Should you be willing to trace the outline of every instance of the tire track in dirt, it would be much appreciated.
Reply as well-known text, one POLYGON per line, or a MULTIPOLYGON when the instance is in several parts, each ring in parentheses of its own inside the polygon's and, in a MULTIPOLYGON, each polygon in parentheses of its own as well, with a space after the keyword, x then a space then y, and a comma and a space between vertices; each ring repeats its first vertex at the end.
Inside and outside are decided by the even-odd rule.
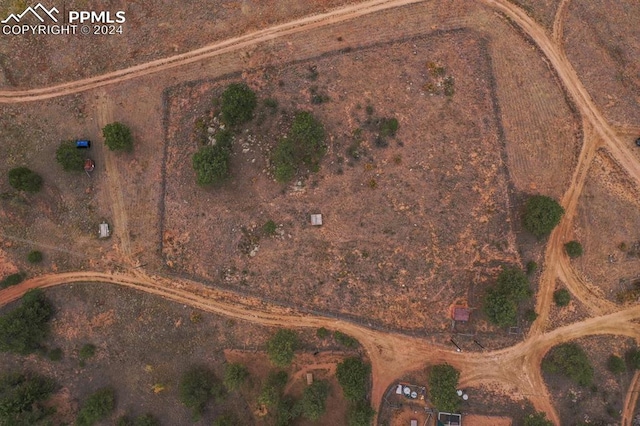
POLYGON ((563 49, 563 35, 564 23, 566 16, 569 4, 571 0, 562 0, 558 7, 556 13, 553 24, 552 37, 556 44, 557 44, 558 48, 563 49))
POLYGON ((640 370, 636 370, 636 371, 633 377, 626 395, 622 412, 621 421, 621 426, 632 426, 635 412, 635 409, 640 391, 640 370))
MULTIPOLYGON (((101 156, 105 161, 106 178, 104 185, 109 196, 113 225, 111 230, 112 236, 117 236, 119 241, 119 249, 125 263, 131 263, 131 249, 129 233, 128 220, 122 189, 123 185, 120 174, 121 167, 116 166, 118 161, 115 153, 107 149, 104 143, 96 144, 101 156)), ((96 115, 97 133, 101 134, 103 127, 108 124, 114 122, 113 113, 113 102, 107 93, 103 90, 96 96, 96 115)))

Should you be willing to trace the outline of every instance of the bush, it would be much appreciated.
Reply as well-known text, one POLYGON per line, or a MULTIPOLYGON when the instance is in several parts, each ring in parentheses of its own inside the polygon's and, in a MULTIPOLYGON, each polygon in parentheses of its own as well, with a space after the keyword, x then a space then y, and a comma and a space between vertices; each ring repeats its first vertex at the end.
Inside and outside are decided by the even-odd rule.
POLYGON ((288 378, 287 373, 283 371, 272 372, 271 371, 268 376, 262 387, 261 391, 258 397, 258 402, 268 407, 274 407, 278 405, 282 397, 282 393, 287 382, 288 378))
POLYGON ((570 241, 564 245, 565 250, 567 254, 570 258, 575 258, 580 257, 583 253, 583 249, 581 244, 577 241, 570 241))
POLYGON ((369 385, 369 378, 371 371, 371 367, 359 358, 351 357, 346 359, 337 365, 336 376, 338 382, 342 388, 346 399, 352 402, 357 402, 366 399, 369 385))
POLYGON ((295 402, 292 398, 285 396, 280 399, 274 411, 275 416, 274 426, 289 426, 294 419, 299 416, 298 408, 295 402))
POLYGON ((134 420, 133 426, 160 426, 160 421, 151 414, 149 413, 148 413, 138 417, 134 420))
POLYGON ((637 348, 633 348, 627 352, 626 357, 628 363, 631 369, 640 369, 640 352, 637 348))
POLYGON ((559 289, 554 292, 553 297, 554 301, 557 306, 562 307, 566 306, 570 303, 571 297, 570 292, 566 289, 559 289))
POLYGON ((526 418, 525 416, 524 426, 553 426, 553 422, 546 419, 546 413, 543 412, 539 412, 534 414, 529 414, 526 418))
POLYGON ((580 346, 574 343, 565 343, 554 348, 545 358, 542 363, 543 370, 550 373, 559 373, 569 378, 579 385, 585 387, 590 386, 593 382, 594 372, 586 354, 580 346))
POLYGON ((13 352, 18 354, 25 355, 33 352, 41 347, 41 343, 47 335, 49 330, 48 323, 53 313, 53 308, 40 288, 28 291, 23 297, 21 305, 11 311, 0 317, 0 351, 5 352, 13 352))
POLYGON ((61 360, 63 356, 63 352, 61 348, 55 348, 49 351, 48 351, 47 355, 50 360, 56 362, 61 360))
POLYGON ((505 267, 498 277, 496 286, 488 289, 483 309, 490 322, 499 326, 508 326, 515 325, 517 321, 517 316, 518 304, 528 298, 532 295, 528 280, 524 272, 516 268, 505 267))
POLYGON ((525 212, 523 218, 523 227, 535 236, 539 238, 549 234, 560 221, 564 213, 563 207, 554 199, 546 196, 536 195, 529 198, 525 206, 525 212))
POLYGON ((42 252, 35 250, 33 251, 32 251, 27 255, 27 259, 29 263, 39 263, 43 260, 43 256, 42 252))
POLYGON ((62 167, 64 171, 84 171, 84 156, 73 141, 63 141, 56 150, 56 160, 62 167))
POLYGON ((229 168, 230 150, 218 144, 213 146, 202 146, 193 156, 192 163, 195 171, 197 184, 203 186, 221 182, 229 176, 229 168))
POLYGON ((79 358, 82 362, 94 356, 96 348, 93 344, 88 343, 84 345, 83 345, 79 352, 79 358))
POLYGON ((379 132, 381 137, 395 136, 399 127, 398 119, 394 118, 381 118, 379 125, 379 132))
POLYGON ((538 269, 538 265, 535 261, 531 260, 526 265, 526 274, 529 276, 533 275, 537 270, 538 269))
POLYGON ((26 167, 19 167, 10 170, 8 174, 9 183, 14 189, 34 193, 40 191, 43 181, 41 176, 26 167))
POLYGON ((295 411, 300 413, 303 417, 316 422, 324 413, 326 409, 326 399, 329 393, 329 384, 325 381, 316 381, 305 389, 301 398, 297 405, 298 408, 295 411))
POLYGON ((611 355, 607 361, 607 368, 611 373, 616 374, 620 374, 626 371, 626 365, 624 361, 621 357, 615 355, 611 355))
POLYGON ((0 425, 25 425, 38 424, 55 411, 50 408, 46 408, 42 403, 47 400, 56 387, 55 382, 49 378, 35 374, 6 373, 0 376, 0 425))
POLYGON ((292 330, 284 329, 279 329, 267 342, 267 353, 271 362, 276 366, 281 367, 286 367, 290 365, 294 357, 294 352, 298 349, 299 343, 297 333, 292 330))
POLYGON ((361 401, 350 406, 348 413, 348 426, 370 426, 372 422, 375 415, 375 410, 369 405, 368 401, 361 401))
POLYGON ((223 382, 226 388, 230 390, 233 390, 238 388, 245 382, 249 375, 247 368, 243 365, 239 363, 228 363, 225 368, 225 374, 223 382))
POLYGON ((337 343, 347 348, 354 348, 358 346, 358 341, 352 337, 339 331, 335 331, 333 335, 333 336, 337 343))
POLYGON ((316 336, 320 339, 326 339, 330 334, 329 330, 323 327, 319 328, 318 328, 316 332, 316 336))
POLYGON ((115 408, 115 394, 112 388, 102 388, 97 391, 88 398, 80 410, 76 422, 76 426, 89 426, 94 424, 101 420, 105 419, 115 408))
POLYGON ((220 399, 224 396, 224 391, 222 386, 212 372, 205 367, 195 366, 186 371, 181 378, 179 394, 181 402, 188 408, 192 410, 194 420, 198 420, 204 411, 207 404, 211 398, 220 399))
POLYGON ((430 372, 428 381, 429 385, 429 391, 431 400, 435 406, 439 411, 456 412, 459 404, 459 398, 456 392, 459 378, 459 372, 454 368, 447 364, 441 364, 433 367, 430 372))
POLYGON ((263 225, 262 229, 265 234, 271 236, 275 235, 277 230, 277 225, 273 220, 269 220, 263 225))
POLYGON ((524 317, 524 319, 529 322, 533 322, 537 319, 538 315, 533 309, 529 309, 525 312, 524 317))
POLYGON ((498 277, 497 282, 497 290, 501 293, 506 295, 516 302, 521 302, 531 297, 533 293, 530 287, 529 282, 525 274, 520 269, 508 267, 504 267, 498 277))
POLYGON ((16 285, 20 284, 23 280, 24 280, 25 276, 23 273, 19 272, 7 276, 1 281, 0 282, 0 289, 2 289, 16 285))
POLYGON ((231 126, 235 126, 247 122, 252 118, 254 110, 257 104, 256 94, 244 83, 233 83, 226 88, 222 95, 221 109, 223 122, 231 126))
POLYGON ((133 148, 133 140, 130 129, 125 125, 119 122, 115 122, 106 125, 102 130, 103 136, 105 139, 105 143, 111 151, 125 151, 130 152, 133 148))

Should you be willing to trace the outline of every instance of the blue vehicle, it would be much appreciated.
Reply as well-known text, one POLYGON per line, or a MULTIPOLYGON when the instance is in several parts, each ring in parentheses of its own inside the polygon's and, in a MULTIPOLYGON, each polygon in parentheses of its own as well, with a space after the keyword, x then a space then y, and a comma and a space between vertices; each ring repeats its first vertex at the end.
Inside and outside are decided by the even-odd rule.
POLYGON ((87 140, 77 140, 76 143, 76 147, 79 149, 89 149, 91 146, 91 141, 87 140))
POLYGON ((636 145, 640 147, 640 136, 637 140, 636 138, 636 145))

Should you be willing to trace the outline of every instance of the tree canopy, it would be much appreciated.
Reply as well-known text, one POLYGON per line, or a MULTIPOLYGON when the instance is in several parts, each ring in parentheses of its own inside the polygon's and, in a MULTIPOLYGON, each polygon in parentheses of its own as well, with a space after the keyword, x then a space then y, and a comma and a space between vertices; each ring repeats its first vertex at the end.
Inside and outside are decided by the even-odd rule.
POLYGON ((276 366, 281 367, 286 367, 290 365, 293 359, 295 350, 297 350, 299 345, 299 341, 296 331, 285 329, 279 329, 267 342, 267 353, 271 362, 276 366))
POLYGON ((239 363, 228 363, 225 368, 225 374, 223 383, 227 389, 232 390, 239 388, 246 380, 249 375, 247 368, 243 365, 239 363))
POLYGON ((506 326, 515 325, 517 318, 518 304, 530 297, 532 293, 527 276, 522 270, 512 267, 504 267, 497 279, 496 285, 492 288, 488 289, 484 304, 483 309, 489 320, 494 324, 501 326, 506 326))
POLYGON ((205 186, 221 182, 229 176, 229 168, 230 150, 226 147, 218 144, 213 146, 202 146, 193 156, 193 167, 196 173, 196 180, 198 185, 205 186))
POLYGON ((459 398, 456 392, 459 378, 459 373, 453 366, 446 364, 434 365, 429 374, 429 392, 432 402, 439 411, 456 412, 459 404, 459 398))
POLYGON ((20 373, 7 373, 0 376, 0 424, 4 425, 27 426, 47 424, 45 420, 49 415, 53 413, 52 409, 44 407, 42 403, 48 399, 51 394, 55 389, 56 385, 52 379, 40 375, 28 373, 24 374, 20 373))
POLYGON ((206 405, 211 398, 220 399, 224 396, 224 389, 215 376, 210 370, 205 367, 199 366, 192 367, 183 374, 180 384, 180 400, 186 407, 191 409, 193 414, 194 420, 200 418, 205 409, 206 405))
POLYGON ((303 417, 316 422, 324 413, 326 409, 326 399, 329 393, 329 384, 325 381, 319 380, 313 382, 310 386, 306 387, 300 400, 297 404, 298 406, 298 410, 303 417))
POLYGON ((43 181, 42 177, 28 168, 26 167, 19 167, 10 170, 8 174, 9 184, 16 190, 34 193, 40 191, 43 181))
POLYGON ((133 148, 133 138, 129 127, 119 122, 115 122, 106 125, 102 130, 103 136, 105 139, 105 143, 111 151, 131 151, 133 148))
POLYGON ((222 95, 221 110, 223 122, 231 126, 236 126, 250 120, 253 116, 253 112, 257 104, 257 99, 255 94, 245 83, 231 83, 225 90, 222 95))
POLYGON ((577 343, 564 343, 552 349, 543 360, 542 365, 543 370, 550 373, 559 373, 571 379, 580 386, 589 386, 593 383, 594 371, 584 350, 577 343))
POLYGON ((336 376, 338 382, 342 388, 346 399, 352 402, 357 402, 366 399, 369 385, 369 378, 371 371, 370 365, 363 362, 360 358, 354 357, 347 358, 337 365, 336 376))
POLYGON ((567 243, 564 246, 566 252, 569 257, 574 258, 580 257, 583 253, 583 248, 581 244, 577 241, 571 241, 567 243))
POLYGON ((555 200, 547 196, 536 195, 529 198, 525 206, 525 212, 523 218, 523 224, 524 228, 539 238, 549 234, 560 221, 564 213, 564 208, 555 200))
POLYGON ((76 421, 76 426, 91 426, 103 419, 104 419, 112 413, 115 407, 115 393, 113 389, 109 387, 105 387, 98 390, 87 398, 79 412, 76 421))
POLYGON ((42 340, 48 335, 49 327, 49 321, 53 314, 53 308, 40 288, 28 291, 23 297, 21 305, 0 317, 0 351, 5 352, 12 352, 24 355, 28 354, 40 348, 42 340))
POLYGON ((64 171, 83 171, 84 167, 84 156, 73 141, 62 141, 56 151, 56 161, 62 166, 64 171))

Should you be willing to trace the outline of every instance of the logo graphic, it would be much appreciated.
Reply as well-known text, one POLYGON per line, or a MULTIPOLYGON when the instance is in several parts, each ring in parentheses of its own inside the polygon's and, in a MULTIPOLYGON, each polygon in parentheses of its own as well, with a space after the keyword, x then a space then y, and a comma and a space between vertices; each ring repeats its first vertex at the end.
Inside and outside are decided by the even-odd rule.
POLYGON ((49 10, 40 3, 33 7, 29 6, 23 12, 19 14, 11 14, 5 19, 0 22, 3 24, 8 24, 12 19, 14 23, 19 23, 24 16, 29 12, 35 16, 40 22, 44 23, 45 19, 40 15, 42 14, 48 17, 55 22, 58 22, 57 18, 53 15, 54 11, 58 15, 59 11, 55 6, 49 10), (36 12, 40 10, 40 14, 36 12))

